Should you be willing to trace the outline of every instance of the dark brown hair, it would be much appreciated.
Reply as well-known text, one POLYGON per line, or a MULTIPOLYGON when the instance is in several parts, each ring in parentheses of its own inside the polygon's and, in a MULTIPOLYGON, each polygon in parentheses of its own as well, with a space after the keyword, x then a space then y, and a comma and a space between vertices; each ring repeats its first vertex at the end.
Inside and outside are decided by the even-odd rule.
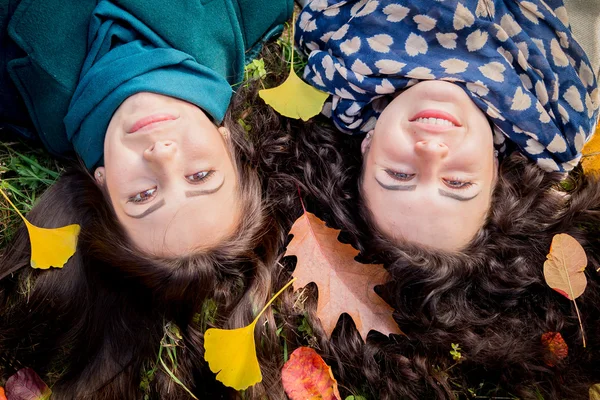
MULTIPOLYGON (((62 269, 40 271, 29 268, 30 249, 26 228, 22 225, 0 258, 0 275, 7 276, 0 281, 0 353, 5 361, 0 373, 4 378, 20 366, 32 367, 52 388, 55 399, 134 399, 147 395, 151 398, 189 398, 188 394, 170 378, 157 360, 161 344, 173 345, 177 355, 176 365, 170 361, 163 346, 162 358, 181 382, 200 398, 235 397, 236 392, 217 382, 204 361, 203 332, 210 326, 230 328, 247 325, 270 297, 273 278, 279 275, 278 258, 284 236, 279 224, 272 216, 273 208, 270 191, 277 191, 277 179, 266 180, 274 156, 284 149, 277 133, 281 128, 279 118, 257 97, 255 84, 237 91, 224 123, 231 132, 233 155, 238 169, 244 215, 240 226, 234 236, 221 245, 204 253, 173 259, 158 259, 139 252, 130 244, 104 194, 87 171, 78 166, 72 168, 45 192, 28 216, 31 223, 44 227, 56 227, 74 223, 82 225, 77 251, 62 269), (238 122, 243 117, 252 131, 246 132, 238 122)), ((257 326, 256 335, 264 377, 263 382, 248 391, 249 395, 258 397, 264 395, 283 396, 278 373, 281 363, 273 313, 269 308, 257 326)))
MULTIPOLYGON (((468 389, 487 396, 511 395, 530 399, 587 398, 590 385, 600 382, 600 370, 597 361, 600 356, 600 244, 600 178, 575 170, 564 182, 562 175, 544 172, 521 154, 514 153, 502 161, 488 220, 472 242, 463 252, 454 254, 432 251, 415 246, 394 244, 376 232, 363 211, 357 183, 361 172, 360 139, 345 137, 318 118, 312 122, 296 127, 295 160, 288 169, 298 181, 309 209, 343 232, 340 238, 362 250, 362 261, 384 263, 391 280, 378 291, 395 310, 394 317, 405 336, 388 337, 372 332, 364 344, 349 318, 342 317, 331 340, 326 340, 315 316, 314 297, 309 297, 304 310, 287 307, 289 316, 296 315, 295 324, 305 315, 315 332, 314 339, 304 337, 300 342, 315 344, 332 366, 345 394, 365 394, 370 398, 447 399, 470 395, 468 389), (559 233, 571 234, 584 246, 589 262, 586 272, 588 283, 586 291, 578 300, 588 347, 583 348, 579 324, 572 302, 551 289, 544 281, 543 267, 553 236, 559 233), (548 365, 548 350, 542 345, 541 335, 547 332, 560 332, 569 347, 569 356, 552 367, 548 365), (461 362, 456 362, 450 353, 453 344, 460 346, 461 362)), ((293 268, 294 260, 288 260, 289 269, 293 268)))

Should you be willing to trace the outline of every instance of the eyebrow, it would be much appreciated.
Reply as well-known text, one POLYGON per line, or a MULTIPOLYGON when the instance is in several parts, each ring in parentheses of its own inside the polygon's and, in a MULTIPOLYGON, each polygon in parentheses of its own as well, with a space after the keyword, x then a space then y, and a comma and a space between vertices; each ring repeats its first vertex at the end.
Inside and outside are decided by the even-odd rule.
MULTIPOLYGON (((194 197, 204 195, 209 195, 215 193, 221 189, 224 185, 225 179, 223 179, 219 186, 216 187, 216 188, 204 190, 186 191, 185 194, 186 197, 194 197)), ((166 203, 165 199, 162 199, 154 205, 150 207, 143 212, 137 215, 126 214, 132 218, 139 219, 143 218, 157 210, 165 205, 166 203)))
POLYGON ((402 191, 412 191, 416 190, 417 185, 386 185, 381 182, 375 177, 375 179, 379 185, 383 188, 387 190, 402 191))
POLYGON ((211 189, 203 190, 186 191, 185 193, 186 197, 192 197, 204 195, 207 195, 215 193, 220 190, 223 187, 225 180, 224 178, 217 187, 211 189))
POLYGON ((161 199, 161 200, 141 213, 137 215, 126 214, 130 217, 132 218, 139 219, 143 218, 148 215, 165 205, 166 203, 164 199, 161 199))
POLYGON ((443 196, 447 197, 460 201, 468 201, 473 199, 478 196, 481 192, 476 193, 475 195, 466 197, 464 196, 459 195, 455 193, 449 192, 442 189, 438 189, 439 194, 443 196))
MULTIPOLYGON (((387 190, 402 191, 412 191, 416 190, 417 185, 386 185, 381 182, 376 178, 375 179, 380 186, 387 190)), ((442 189, 438 189, 439 194, 442 196, 451 198, 460 201, 469 201, 473 199, 478 196, 482 192, 479 192, 472 196, 465 197, 458 194, 446 191, 442 189)))

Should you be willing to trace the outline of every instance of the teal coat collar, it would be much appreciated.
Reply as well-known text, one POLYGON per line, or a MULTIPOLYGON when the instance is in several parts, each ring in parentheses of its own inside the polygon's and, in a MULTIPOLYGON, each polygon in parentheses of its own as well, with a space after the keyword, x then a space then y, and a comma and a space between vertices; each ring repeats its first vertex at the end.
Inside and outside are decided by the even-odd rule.
MULTIPOLYGON (((51 153, 62 154, 72 152, 72 146, 68 139, 62 122, 76 87, 86 54, 88 27, 92 12, 96 6, 96 0, 22 0, 9 24, 9 36, 27 53, 27 57, 9 61, 8 66, 10 75, 24 100, 33 123, 42 141, 51 153)), ((150 27, 174 48, 188 53, 200 63, 220 74, 233 84, 242 80, 246 54, 255 52, 265 37, 281 31, 282 24, 292 16, 293 0, 197 0, 193 1, 135 0, 115 0, 116 4, 130 12, 150 27)))

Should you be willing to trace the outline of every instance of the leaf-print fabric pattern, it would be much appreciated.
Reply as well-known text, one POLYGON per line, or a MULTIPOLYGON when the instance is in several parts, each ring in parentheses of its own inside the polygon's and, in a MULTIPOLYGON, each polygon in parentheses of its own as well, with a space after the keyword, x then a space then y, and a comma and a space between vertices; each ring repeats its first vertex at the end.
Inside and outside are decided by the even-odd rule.
POLYGON ((562 0, 418 0, 313 0, 302 10, 296 31, 296 42, 309 57, 303 78, 316 87, 332 94, 322 113, 331 117, 340 130, 353 134, 364 133, 374 128, 378 116, 392 98, 392 94, 424 80, 435 79, 453 82, 463 88, 479 108, 483 110, 494 124, 495 145, 502 154, 519 148, 546 171, 570 171, 579 161, 583 145, 593 133, 597 122, 600 97, 596 77, 592 71, 588 58, 571 33, 562 0))

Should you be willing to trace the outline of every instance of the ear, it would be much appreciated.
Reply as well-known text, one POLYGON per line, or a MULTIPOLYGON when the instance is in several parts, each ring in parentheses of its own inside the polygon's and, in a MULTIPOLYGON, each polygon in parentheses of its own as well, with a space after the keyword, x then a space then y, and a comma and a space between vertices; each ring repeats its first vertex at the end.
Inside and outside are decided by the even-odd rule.
POLYGON ((105 179, 105 168, 103 167, 98 167, 94 172, 94 178, 97 184, 102 185, 104 185, 105 179))
POLYGON ((361 144, 361 152, 363 156, 369 148, 371 144, 371 142, 373 135, 374 130, 370 130, 372 131, 369 131, 363 140, 361 144))
POLYGON ((499 161, 498 154, 495 150, 493 158, 494 168, 494 173, 492 183, 492 189, 494 188, 496 184, 499 177, 499 161))
POLYGON ((226 141, 229 140, 230 134, 230 132, 228 128, 224 126, 218 127, 218 129, 219 132, 223 137, 226 141))

